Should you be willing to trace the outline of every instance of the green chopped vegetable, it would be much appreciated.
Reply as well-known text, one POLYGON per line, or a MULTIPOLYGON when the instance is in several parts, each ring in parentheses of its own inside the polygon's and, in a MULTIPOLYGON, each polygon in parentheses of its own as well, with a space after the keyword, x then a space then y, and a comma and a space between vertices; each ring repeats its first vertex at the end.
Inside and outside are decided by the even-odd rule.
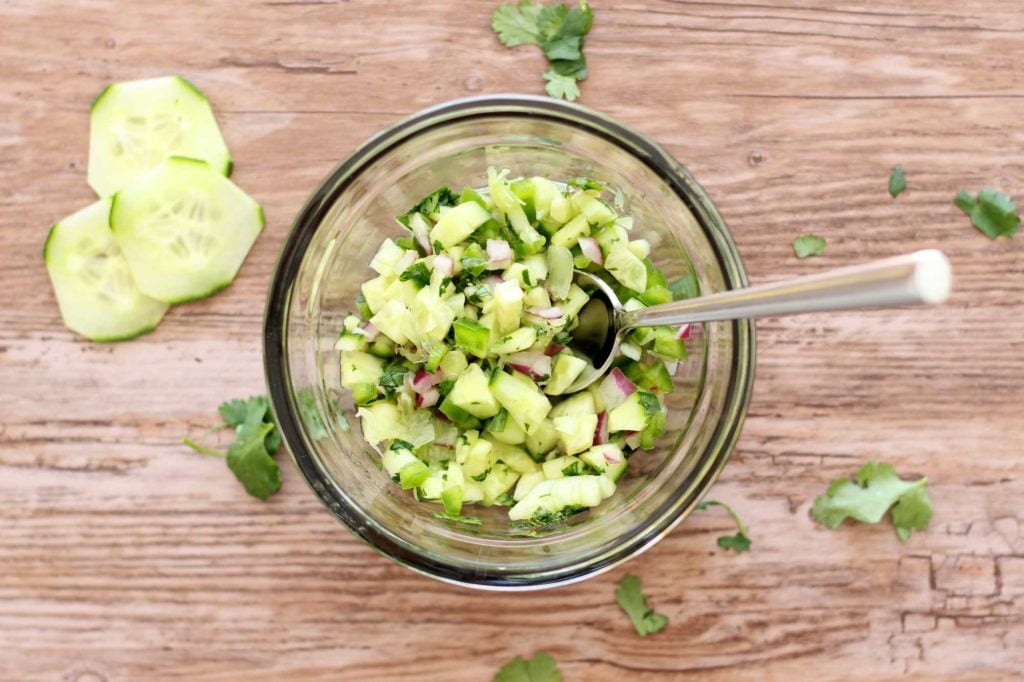
POLYGON ((749 538, 749 529, 742 521, 737 513, 728 504, 714 500, 708 500, 700 503, 696 506, 696 510, 703 511, 712 506, 718 506, 723 508, 731 516, 737 527, 737 533, 733 535, 725 535, 717 538, 717 543, 720 548, 728 550, 731 549, 738 553, 741 553, 749 550, 752 544, 749 538))
POLYGON ((1017 204, 1006 195, 993 188, 985 188, 980 191, 976 197, 965 191, 958 192, 954 202, 965 214, 969 216, 973 225, 980 231, 991 239, 995 239, 1001 236, 1011 237, 1018 231, 1020 224, 1020 217, 1017 211, 1017 204))
POLYGON ((385 397, 390 398, 394 396, 396 392, 404 383, 404 379, 405 375, 408 371, 408 367, 400 363, 395 363, 386 368, 380 378, 378 384, 384 393, 385 397))
POLYGON ((847 518, 871 524, 878 523, 890 508, 892 520, 900 540, 908 540, 913 530, 922 530, 928 525, 933 513, 932 503, 926 491, 927 479, 923 477, 915 481, 905 481, 899 478, 891 465, 885 463, 868 462, 857 473, 855 482, 843 477, 833 481, 825 494, 816 498, 812 511, 813 518, 830 529, 835 529, 847 518))
POLYGON ((668 624, 668 617, 653 611, 647 604, 647 596, 641 592, 641 580, 637 576, 627 573, 619 582, 619 587, 615 593, 617 602, 630 618, 638 635, 645 636, 659 632, 668 624))
POLYGON ((810 234, 798 236, 794 239, 792 244, 794 252, 797 258, 804 259, 813 256, 819 256, 823 255, 826 244, 825 239, 816 235, 810 234))
POLYGON ((527 660, 517 657, 503 666, 494 677, 494 682, 561 682, 561 674, 554 659, 545 652, 537 652, 531 659, 527 660))
POLYGON ((399 278, 400 281, 413 281, 420 289, 426 286, 430 283, 431 273, 424 262, 417 262, 402 272, 399 278))
POLYGON ((444 512, 436 512, 432 515, 438 519, 458 522, 470 525, 481 525, 481 521, 478 517, 466 516, 444 512))
POLYGON ((895 198, 905 190, 907 186, 904 169, 901 165, 898 165, 893 168, 890 176, 888 190, 892 198, 895 198))

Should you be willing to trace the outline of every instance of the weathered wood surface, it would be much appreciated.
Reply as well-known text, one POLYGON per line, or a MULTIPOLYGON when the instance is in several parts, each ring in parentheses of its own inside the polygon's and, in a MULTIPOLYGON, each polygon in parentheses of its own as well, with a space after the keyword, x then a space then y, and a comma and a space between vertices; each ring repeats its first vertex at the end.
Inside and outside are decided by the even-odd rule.
POLYGON ((956 269, 956 294, 945 309, 793 318, 760 323, 756 394, 741 442, 713 496, 734 503, 752 526, 754 551, 740 557, 717 550, 713 538, 728 525, 721 514, 700 514, 628 566, 672 623, 660 636, 638 639, 613 603, 614 583, 625 569, 558 591, 500 596, 444 586, 393 565, 356 541, 321 508, 289 464, 282 493, 265 504, 246 497, 219 463, 181 448, 181 435, 202 429, 220 400, 263 390, 259 341, 262 302, 277 251, 302 200, 331 166, 375 131, 424 106, 475 93, 541 92, 542 57, 533 48, 501 49, 487 25, 494 2, 321 1, 132 3, 5 0, 0 6, 0 379, 0 680, 479 680, 511 657, 544 648, 557 658, 566 679, 836 680, 1013 678, 1024 669, 1024 481, 1024 251, 1021 239, 989 242, 950 203, 957 189, 994 185, 1023 198, 1024 14, 1009 0, 598 2, 582 99, 652 135, 687 164, 712 193, 733 229, 754 282, 934 245, 947 251, 956 269), (174 308, 155 334, 111 347, 84 343, 62 328, 39 254, 48 225, 93 198, 85 182, 89 101, 105 83, 180 72, 209 93, 237 163, 236 180, 266 206, 268 225, 233 286, 210 300, 174 308), (831 533, 811 523, 808 507, 829 480, 874 457, 889 460, 904 474, 928 474, 937 511, 930 529, 901 544, 889 527, 846 527, 831 533), (827 256, 800 263, 791 256, 790 239, 809 229, 829 238, 827 256), (895 202, 886 195, 887 171, 898 162, 906 167, 911 188, 895 202))

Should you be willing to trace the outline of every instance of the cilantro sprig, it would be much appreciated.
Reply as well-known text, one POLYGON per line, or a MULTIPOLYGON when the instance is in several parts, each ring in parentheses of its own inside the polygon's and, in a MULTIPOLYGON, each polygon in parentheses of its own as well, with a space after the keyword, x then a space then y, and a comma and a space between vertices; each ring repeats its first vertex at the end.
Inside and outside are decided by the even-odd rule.
POLYGON ((265 500, 280 489, 282 482, 280 468, 272 456, 280 447, 281 439, 265 396, 255 396, 247 399, 237 399, 221 404, 218 411, 224 422, 213 428, 234 428, 236 436, 226 452, 209 448, 188 438, 183 439, 184 444, 201 453, 225 458, 228 467, 250 495, 265 500))
POLYGON ((752 543, 749 537, 749 530, 732 507, 725 503, 715 500, 708 500, 702 502, 697 505, 696 510, 703 511, 713 506, 717 506, 722 508, 731 516, 737 527, 737 533, 733 535, 724 535, 717 538, 717 543, 720 548, 727 550, 731 549, 738 553, 749 551, 752 543))
POLYGON ((545 652, 541 651, 535 653, 531 659, 525 660, 518 656, 503 666, 494 677, 494 682, 561 682, 561 674, 554 659, 545 652))
POLYGON ((842 477, 834 480, 824 495, 817 497, 811 512, 814 519, 830 529, 835 529, 847 518, 876 525, 891 508, 891 518, 900 539, 906 541, 914 530, 922 530, 928 525, 933 513, 933 506, 926 490, 927 478, 923 477, 915 481, 906 481, 899 478, 891 465, 885 463, 867 462, 857 473, 855 481, 842 477))
POLYGON ((539 45, 549 63, 549 69, 542 74, 547 83, 545 89, 551 97, 575 100, 580 94, 577 83, 588 76, 587 62, 583 53, 584 39, 593 25, 593 13, 587 0, 581 0, 578 7, 570 8, 561 3, 547 6, 531 0, 521 0, 500 5, 492 15, 492 26, 500 41, 509 48, 529 44, 539 45))
POLYGON ((965 214, 969 216, 973 225, 986 236, 993 240, 1001 236, 1012 237, 1019 229, 1021 220, 1017 210, 1017 204, 1005 194, 993 188, 983 188, 975 197, 966 191, 960 191, 957 195, 954 202, 965 214))
POLYGON ((907 189, 907 183, 904 170, 902 165, 897 165, 892 169, 888 186, 888 190, 892 198, 896 198, 900 194, 907 189))
POLYGON ((642 636, 654 634, 662 630, 668 623, 667 617, 654 611, 647 603, 647 596, 641 592, 642 583, 639 577, 627 573, 619 582, 619 587, 615 593, 617 602, 630 618, 637 633, 642 636))

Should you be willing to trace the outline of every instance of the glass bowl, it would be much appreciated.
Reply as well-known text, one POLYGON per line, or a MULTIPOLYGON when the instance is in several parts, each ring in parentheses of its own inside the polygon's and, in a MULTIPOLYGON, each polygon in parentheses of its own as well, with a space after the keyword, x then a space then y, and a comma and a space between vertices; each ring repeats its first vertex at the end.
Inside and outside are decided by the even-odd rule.
POLYGON ((427 109, 375 136, 339 165, 315 191, 298 216, 281 254, 269 293, 265 319, 265 369, 273 410, 289 450, 309 485, 334 516, 380 553, 418 572, 448 582, 472 587, 511 590, 547 587, 574 582, 605 571, 648 548, 688 514, 714 482, 735 446, 749 400, 754 370, 754 329, 748 321, 709 323, 692 330, 689 359, 679 366, 668 402, 668 429, 653 451, 634 455, 615 495, 600 506, 555 526, 526 531, 508 528, 507 507, 468 507, 462 512, 480 517, 480 526, 435 518, 441 506, 418 501, 390 481, 361 435, 351 396, 340 384, 339 354, 334 348, 345 315, 354 309, 361 282, 372 276, 368 264, 383 238, 404 233, 394 218, 440 185, 485 187, 487 166, 511 169, 512 176, 544 175, 559 181, 582 176, 601 180, 636 219, 632 235, 652 242, 651 258, 670 280, 689 275, 701 293, 746 286, 746 275, 724 221, 702 188, 679 163, 646 137, 593 110, 549 98, 504 95, 457 100, 427 109))

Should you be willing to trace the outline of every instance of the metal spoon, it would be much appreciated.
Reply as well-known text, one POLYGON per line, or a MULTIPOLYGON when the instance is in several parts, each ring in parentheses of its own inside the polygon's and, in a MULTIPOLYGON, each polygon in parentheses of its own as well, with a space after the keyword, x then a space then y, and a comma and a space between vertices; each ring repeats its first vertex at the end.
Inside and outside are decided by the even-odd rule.
POLYGON ((578 391, 604 375, 617 355, 624 334, 633 328, 713 321, 756 318, 825 311, 923 304, 940 304, 947 300, 951 290, 952 276, 948 258, 939 250, 923 250, 914 253, 759 286, 732 290, 631 311, 626 311, 608 284, 590 273, 575 270, 576 282, 591 290, 591 299, 580 312, 578 326, 573 331, 570 347, 591 359, 596 371, 586 372, 570 387, 568 392, 578 391))

